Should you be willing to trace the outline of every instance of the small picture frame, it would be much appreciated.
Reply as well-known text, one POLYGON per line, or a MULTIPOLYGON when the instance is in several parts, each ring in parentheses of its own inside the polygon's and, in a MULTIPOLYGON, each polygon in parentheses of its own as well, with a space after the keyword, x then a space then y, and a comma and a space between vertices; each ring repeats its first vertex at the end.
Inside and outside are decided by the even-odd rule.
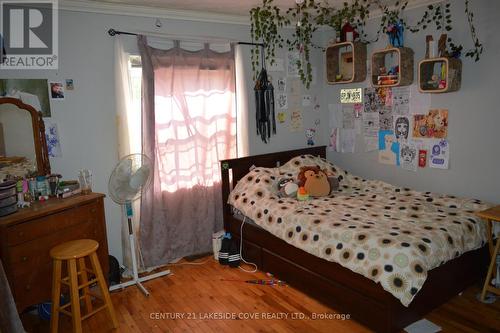
POLYGON ((65 99, 65 95, 64 86, 62 82, 49 82, 49 92, 51 100, 63 100, 65 99))

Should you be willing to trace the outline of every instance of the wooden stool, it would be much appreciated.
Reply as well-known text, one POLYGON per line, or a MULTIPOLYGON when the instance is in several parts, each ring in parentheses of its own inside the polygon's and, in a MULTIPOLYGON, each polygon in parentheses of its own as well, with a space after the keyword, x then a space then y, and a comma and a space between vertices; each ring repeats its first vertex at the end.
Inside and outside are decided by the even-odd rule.
POLYGON ((96 252, 99 245, 95 240, 83 239, 64 243, 53 248, 50 252, 53 262, 52 308, 51 317, 51 332, 58 332, 59 316, 59 312, 72 317, 73 332, 82 332, 81 321, 88 318, 101 310, 107 309, 114 328, 118 328, 118 323, 107 287, 96 252), (67 285, 70 291, 70 303, 60 306, 61 283, 67 285), (101 300, 105 303, 97 309, 93 309, 91 297, 92 296, 101 300), (97 282, 100 288, 101 296, 97 295, 91 292, 89 286, 97 282), (67 261, 68 273, 67 277, 61 279, 62 261, 67 261), (84 300, 86 310, 86 314, 82 316, 80 305, 80 300, 84 300), (92 268, 92 270, 87 268, 85 262, 85 257, 89 257, 92 268), (89 280, 89 273, 95 276, 89 280), (65 309, 71 306, 71 313, 65 309), (78 262, 79 272, 77 269, 77 261, 78 262), (80 290, 82 290, 82 294, 80 297, 80 290))

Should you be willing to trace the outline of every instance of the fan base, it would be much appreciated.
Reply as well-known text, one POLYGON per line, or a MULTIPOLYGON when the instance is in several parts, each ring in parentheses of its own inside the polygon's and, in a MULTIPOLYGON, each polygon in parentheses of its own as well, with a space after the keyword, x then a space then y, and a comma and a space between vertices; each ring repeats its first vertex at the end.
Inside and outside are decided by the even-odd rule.
POLYGON ((114 285, 109 288, 110 291, 118 290, 118 289, 122 290, 127 287, 134 285, 135 285, 142 291, 145 296, 149 296, 148 290, 142 285, 142 281, 143 282, 154 279, 160 277, 168 275, 171 273, 170 270, 166 270, 161 272, 146 276, 139 278, 133 279, 129 281, 120 284, 114 285))

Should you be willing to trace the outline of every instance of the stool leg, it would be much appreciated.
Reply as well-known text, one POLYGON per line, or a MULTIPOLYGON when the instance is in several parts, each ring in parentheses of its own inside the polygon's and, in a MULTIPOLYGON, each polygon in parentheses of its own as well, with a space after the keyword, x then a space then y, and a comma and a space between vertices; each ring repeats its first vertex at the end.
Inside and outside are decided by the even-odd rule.
POLYGON ((76 259, 69 259, 68 261, 69 271, 70 291, 71 305, 73 332, 78 333, 82 333, 81 320, 80 303, 80 299, 78 287, 78 280, 76 259))
POLYGON ((114 328, 118 328, 118 322, 115 314, 113 305, 107 287, 106 281, 103 275, 98 258, 95 252, 90 255, 90 259, 93 267, 93 271, 95 272, 101 292, 106 304, 108 311, 110 317, 114 328))
POLYGON ((499 252, 500 246, 500 239, 497 239, 496 244, 491 257, 491 261, 483 288, 481 295, 481 301, 484 301, 486 296, 487 291, 490 284, 491 279, 493 275, 494 268, 496 267, 496 258, 499 252))
POLYGON ((57 333, 58 331, 59 318, 60 298, 60 294, 61 286, 60 282, 61 276, 61 271, 62 261, 55 259, 53 262, 53 268, 52 291, 52 299, 51 318, 50 329, 51 333, 57 333))
MULTIPOLYGON (((88 275, 86 269, 85 258, 80 258, 78 259, 79 269, 81 273, 82 284, 84 284, 88 283, 88 275)), ((87 314, 93 311, 93 309, 91 299, 89 292, 89 286, 87 286, 83 288, 83 290, 85 303, 87 314)))

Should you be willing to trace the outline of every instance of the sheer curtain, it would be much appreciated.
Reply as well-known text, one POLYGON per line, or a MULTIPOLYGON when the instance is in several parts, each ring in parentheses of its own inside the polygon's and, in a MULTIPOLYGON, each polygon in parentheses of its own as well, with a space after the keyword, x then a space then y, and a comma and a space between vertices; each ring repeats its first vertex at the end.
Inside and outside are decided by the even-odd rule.
POLYGON ((155 167, 153 183, 149 190, 143 194, 141 209, 140 241, 145 264, 149 266, 161 265, 180 257, 211 251, 211 235, 222 228, 222 202, 220 180, 219 160, 236 157, 235 65, 233 48, 228 52, 219 53, 210 49, 208 43, 200 51, 188 51, 181 48, 178 41, 170 50, 156 49, 148 45, 146 36, 138 36, 138 42, 143 68, 142 148, 144 153, 153 159, 155 167))
MULTIPOLYGON (((118 139, 118 158, 120 159, 130 154, 141 152, 141 147, 136 144, 140 141, 140 124, 140 107, 134 105, 132 98, 132 88, 131 84, 129 55, 124 48, 122 36, 117 35, 114 40, 115 42, 115 85, 116 107, 116 119, 118 139)), ((126 276, 131 276, 132 264, 130 249, 128 227, 126 212, 124 207, 122 207, 122 217, 121 226, 123 258, 123 264, 127 269, 123 275, 126 276)), ((140 199, 132 203, 134 212, 132 219, 135 234, 139 231, 140 215, 140 199)), ((139 244, 136 237, 136 256, 138 259, 138 265, 139 271, 144 271, 144 266, 140 251, 139 244)))

